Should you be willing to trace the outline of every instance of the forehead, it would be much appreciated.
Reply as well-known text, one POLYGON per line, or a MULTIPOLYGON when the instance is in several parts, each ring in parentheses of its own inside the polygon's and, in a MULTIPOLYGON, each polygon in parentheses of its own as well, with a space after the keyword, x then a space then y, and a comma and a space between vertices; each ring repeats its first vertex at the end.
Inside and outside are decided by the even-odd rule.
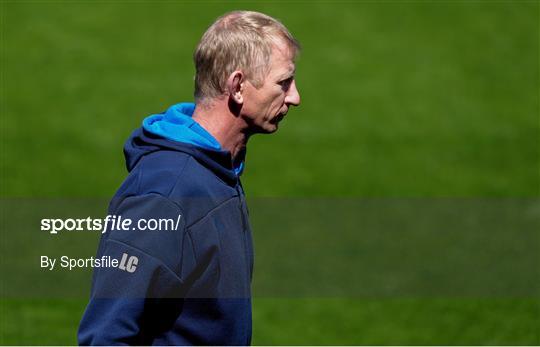
POLYGON ((269 76, 274 77, 284 75, 291 75, 295 72, 295 67, 293 53, 290 47, 281 40, 278 40, 273 46, 270 61, 270 69, 269 76))

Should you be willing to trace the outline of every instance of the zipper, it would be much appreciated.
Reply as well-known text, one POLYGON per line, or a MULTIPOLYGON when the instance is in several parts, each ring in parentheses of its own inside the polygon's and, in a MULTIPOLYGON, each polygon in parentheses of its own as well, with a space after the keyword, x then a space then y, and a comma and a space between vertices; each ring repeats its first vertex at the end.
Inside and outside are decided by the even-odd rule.
POLYGON ((247 230, 246 215, 244 207, 244 201, 243 192, 242 192, 239 184, 237 184, 236 189, 239 199, 239 210, 241 215, 242 223, 242 227, 244 234, 247 230))
POLYGON ((239 183, 236 188, 239 195, 239 199, 240 203, 239 207, 242 221, 244 250, 244 259, 246 266, 246 273, 248 281, 247 286, 249 293, 247 293, 250 297, 251 293, 251 283, 253 272, 253 265, 254 260, 253 249, 253 243, 251 239, 251 232, 248 226, 249 221, 247 219, 247 207, 243 193, 243 189, 239 183))

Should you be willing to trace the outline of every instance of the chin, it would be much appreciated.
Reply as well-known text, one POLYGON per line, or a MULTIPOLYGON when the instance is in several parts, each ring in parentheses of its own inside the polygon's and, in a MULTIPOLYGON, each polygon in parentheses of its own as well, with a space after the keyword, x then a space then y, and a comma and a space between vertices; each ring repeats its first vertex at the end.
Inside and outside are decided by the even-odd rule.
POLYGON ((272 124, 268 125, 265 132, 269 134, 274 133, 278 130, 278 123, 274 124, 272 124))
POLYGON ((281 122, 282 118, 275 117, 272 121, 271 121, 265 124, 265 132, 268 133, 273 133, 277 131, 279 127, 279 123, 281 122))
POLYGON ((268 124, 264 124, 253 129, 253 133, 256 134, 270 134, 275 133, 278 129, 278 125, 276 122, 275 124, 271 123, 266 123, 268 124))

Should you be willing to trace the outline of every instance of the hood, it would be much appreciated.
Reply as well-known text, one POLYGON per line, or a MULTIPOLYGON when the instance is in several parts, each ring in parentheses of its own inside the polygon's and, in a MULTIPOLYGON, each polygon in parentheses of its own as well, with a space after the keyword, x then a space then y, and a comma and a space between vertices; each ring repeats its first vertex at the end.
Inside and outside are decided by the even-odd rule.
POLYGON ((170 107, 166 112, 149 116, 143 120, 143 128, 149 132, 167 139, 173 141, 191 144, 198 147, 215 150, 221 150, 221 146, 218 141, 195 121, 191 118, 195 109, 195 104, 191 103, 180 103, 170 107))
POLYGON ((135 130, 125 144, 124 151, 127 168, 130 172, 144 155, 161 150, 170 150, 183 152, 192 156, 198 161, 224 180, 236 182, 243 170, 244 164, 245 152, 239 154, 233 164, 230 152, 222 150, 221 146, 215 138, 191 118, 196 106, 192 103, 181 103, 172 106, 164 113, 151 115, 144 119, 142 127, 135 130))

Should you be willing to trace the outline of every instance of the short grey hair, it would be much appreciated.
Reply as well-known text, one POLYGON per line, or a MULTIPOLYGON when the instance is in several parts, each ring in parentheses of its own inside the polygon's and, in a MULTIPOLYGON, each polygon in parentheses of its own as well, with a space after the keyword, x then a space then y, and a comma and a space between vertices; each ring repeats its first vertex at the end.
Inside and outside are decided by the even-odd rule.
POLYGON ((194 61, 196 70, 194 95, 196 102, 217 97, 225 93, 225 84, 230 74, 236 70, 242 70, 249 81, 257 88, 261 87, 268 72, 269 64, 273 46, 281 39, 288 47, 293 60, 299 55, 300 43, 295 39, 284 25, 276 19, 262 13, 250 11, 233 11, 221 16, 207 29, 198 45, 194 55, 194 61))

